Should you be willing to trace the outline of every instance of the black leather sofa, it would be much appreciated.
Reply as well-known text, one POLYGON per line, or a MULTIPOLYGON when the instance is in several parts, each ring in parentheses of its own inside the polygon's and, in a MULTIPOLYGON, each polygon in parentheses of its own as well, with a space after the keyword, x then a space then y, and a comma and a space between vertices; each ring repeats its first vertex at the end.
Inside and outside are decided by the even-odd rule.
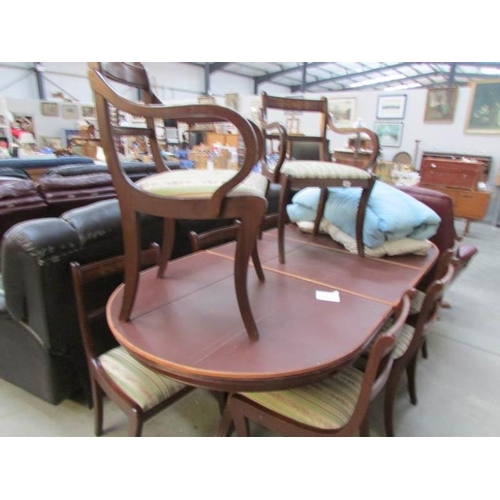
MULTIPOLYGON (((71 261, 86 263, 122 253, 122 241, 119 206, 116 198, 91 204, 71 210, 58 217, 46 217, 19 223, 8 230, 4 236, 2 246, 3 294, 0 286, 0 377, 54 405, 82 390, 89 392, 86 363, 80 339, 69 265, 71 261)), ((198 221, 180 220, 177 224, 173 259, 191 252, 189 231, 203 232, 233 222, 217 220, 198 221)), ((161 242, 162 220, 144 215, 142 220, 143 244, 144 249, 152 242, 161 242)), ((272 185, 269 195, 268 213, 276 213, 278 204, 279 186, 272 185)), ((95 299, 104 302, 118 283, 110 283, 108 287, 96 290, 95 299)))

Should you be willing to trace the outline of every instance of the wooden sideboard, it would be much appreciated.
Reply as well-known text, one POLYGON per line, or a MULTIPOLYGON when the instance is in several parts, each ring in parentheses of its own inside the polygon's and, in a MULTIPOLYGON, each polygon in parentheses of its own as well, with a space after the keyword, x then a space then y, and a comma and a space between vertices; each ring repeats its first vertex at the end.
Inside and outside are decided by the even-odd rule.
POLYGON ((442 192, 452 197, 455 217, 466 219, 464 235, 468 233, 472 221, 485 219, 491 195, 490 191, 483 189, 478 189, 478 183, 487 181, 492 157, 443 153, 423 152, 420 170, 420 185, 442 192))

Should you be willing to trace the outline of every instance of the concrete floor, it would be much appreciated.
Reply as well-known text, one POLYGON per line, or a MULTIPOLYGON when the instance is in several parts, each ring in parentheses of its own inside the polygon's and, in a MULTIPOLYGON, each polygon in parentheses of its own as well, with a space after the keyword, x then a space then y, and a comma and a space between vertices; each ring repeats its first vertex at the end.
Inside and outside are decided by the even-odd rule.
MULTIPOLYGON (((409 402, 404 384, 401 384, 395 410, 395 431, 397 436, 500 436, 500 309, 496 301, 498 297, 498 250, 500 246, 500 229, 487 224, 473 223, 465 241, 478 246, 479 252, 469 267, 453 285, 446 298, 453 308, 441 310, 440 318, 428 339, 429 359, 419 359, 417 379, 418 406, 412 406, 409 402)), ((93 412, 80 402, 69 399, 57 406, 53 406, 0 379, 0 436, 93 436, 93 412)), ((217 403, 211 394, 201 389, 197 389, 167 410, 147 422, 144 427, 143 436, 212 436, 217 428, 219 415, 217 403)), ((104 422, 106 436, 127 436, 127 419, 111 402, 106 401, 104 422)), ((371 407, 372 436, 383 436, 381 397, 371 407)), ((252 426, 252 436, 269 436, 273 434, 257 426, 252 426)), ((463 230, 463 224, 457 220, 457 230, 463 230)))

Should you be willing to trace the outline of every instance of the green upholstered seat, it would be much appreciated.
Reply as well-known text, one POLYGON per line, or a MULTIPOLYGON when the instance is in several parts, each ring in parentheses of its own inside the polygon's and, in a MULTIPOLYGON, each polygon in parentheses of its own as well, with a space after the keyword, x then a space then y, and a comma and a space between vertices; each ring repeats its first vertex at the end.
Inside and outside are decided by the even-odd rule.
POLYGON ((304 424, 323 429, 336 429, 345 425, 351 417, 359 398, 364 374, 359 370, 353 367, 348 367, 341 370, 334 375, 322 381, 297 388, 288 390, 261 392, 248 392, 242 393, 245 397, 279 414, 304 424))
MULTIPOLYGON (((143 190, 156 195, 167 197, 189 198, 193 199, 200 198, 210 198, 217 189, 235 175, 235 171, 231 170, 178 170, 151 175, 138 181, 137 184, 143 190)), ((264 197, 266 193, 268 182, 267 178, 260 174, 256 173, 250 173, 238 186, 229 192, 227 196, 257 196, 264 197)))
POLYGON ((140 363, 127 352, 123 347, 119 346, 112 349, 99 357, 99 360, 109 377, 132 399, 145 411, 150 409, 186 387, 185 385, 181 383, 153 371, 140 363))

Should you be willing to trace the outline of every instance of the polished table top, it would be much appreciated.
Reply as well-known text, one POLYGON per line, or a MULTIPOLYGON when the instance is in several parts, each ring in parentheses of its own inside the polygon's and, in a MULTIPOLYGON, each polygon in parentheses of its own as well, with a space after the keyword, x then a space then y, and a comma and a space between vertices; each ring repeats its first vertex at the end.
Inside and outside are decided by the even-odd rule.
POLYGON ((234 292, 233 267, 234 243, 196 253, 169 263, 166 279, 157 279, 155 267, 142 273, 134 314, 130 323, 118 320, 123 288, 119 286, 108 300, 107 313, 108 322, 116 339, 141 361, 172 377, 190 384, 222 391, 267 390, 288 388, 317 380, 356 358, 391 313, 405 291, 416 285, 437 259, 438 251, 433 246, 426 257, 408 256, 386 259, 363 258, 343 250, 328 237, 313 237, 288 228, 286 265, 278 263, 276 230, 265 233, 259 244, 259 251, 266 278, 265 283, 260 283, 251 268, 248 277, 249 299, 261 335, 257 341, 250 340, 242 323, 234 292), (317 290, 329 291, 339 290, 341 302, 328 302, 315 299, 317 290))

